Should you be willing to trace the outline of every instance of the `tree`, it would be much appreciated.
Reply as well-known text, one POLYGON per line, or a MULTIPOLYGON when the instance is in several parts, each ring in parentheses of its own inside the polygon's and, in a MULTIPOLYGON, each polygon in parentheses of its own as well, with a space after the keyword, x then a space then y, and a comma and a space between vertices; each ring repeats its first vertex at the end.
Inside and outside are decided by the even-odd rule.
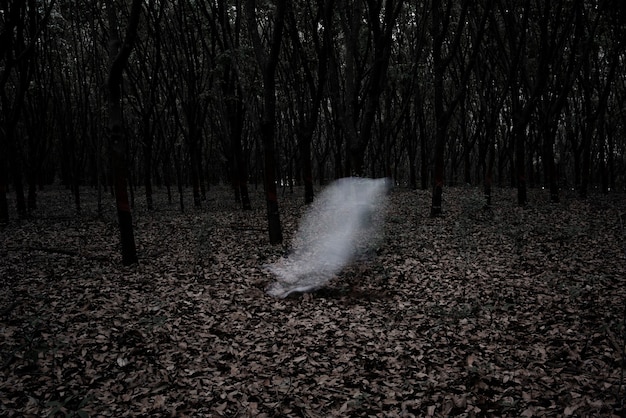
POLYGON ((562 111, 580 68, 580 63, 575 59, 579 55, 581 39, 578 32, 573 30, 575 16, 580 16, 581 2, 577 0, 572 9, 561 3, 556 8, 549 8, 550 2, 543 3, 544 16, 564 16, 561 22, 551 22, 550 28, 542 26, 540 32, 542 37, 548 38, 541 41, 542 48, 541 53, 547 56, 546 60, 552 59, 551 72, 546 83, 546 87, 542 93, 537 107, 543 139, 542 159, 544 167, 544 175, 550 191, 551 201, 555 203, 559 201, 559 195, 558 176, 554 153, 554 146, 562 111), (562 61, 555 58, 563 57, 562 61), (571 39, 571 44, 566 43, 571 39), (563 10, 565 6, 568 10, 563 10))
POLYGON ((341 30, 339 40, 343 42, 342 48, 335 47, 334 53, 329 58, 329 86, 333 115, 341 130, 343 137, 337 136, 337 148, 338 154, 345 145, 346 155, 343 174, 360 176, 365 173, 365 159, 367 147, 373 135, 372 128, 379 111, 379 100, 387 81, 387 72, 392 52, 394 31, 398 17, 403 7, 404 1, 385 1, 383 6, 383 1, 369 0, 365 2, 358 1, 338 3, 337 8, 341 30))
MULTIPOLYGON (((540 53, 541 47, 537 46, 530 54, 527 50, 527 38, 530 32, 530 19, 532 6, 528 3, 521 7, 516 4, 498 1, 498 11, 504 33, 497 32, 498 40, 502 54, 500 60, 507 73, 507 82, 506 87, 510 96, 511 133, 510 131, 511 144, 510 149, 514 156, 510 165, 513 173, 511 176, 513 184, 517 186, 517 198, 519 206, 525 206, 527 202, 526 155, 526 129, 529 124, 538 99, 546 83, 547 75, 548 55, 540 53)), ((547 42, 547 36, 542 36, 541 42, 547 42)), ((542 24, 545 28, 547 24, 545 15, 542 24)))
POLYGON ((467 15, 470 7, 470 2, 467 0, 463 1, 452 38, 449 42, 445 42, 446 32, 452 23, 451 19, 452 1, 448 0, 445 15, 442 9, 442 4, 440 0, 433 0, 432 17, 432 23, 433 45, 432 49, 433 65, 433 72, 435 136, 434 166, 433 173, 434 186, 432 195, 431 216, 442 215, 442 193, 444 181, 445 164, 444 157, 448 127, 452 114, 464 95, 468 81, 479 51, 489 10, 489 4, 485 5, 472 45, 471 53, 462 63, 457 91, 446 104, 445 99, 444 78, 447 68, 450 64, 459 50, 464 29, 469 19, 467 15))
MULTIPOLYGON (((479 116, 483 119, 483 131, 479 138, 478 168, 483 179, 483 188, 486 208, 491 208, 492 202, 492 188, 494 176, 493 172, 496 156, 497 131, 498 119, 502 116, 503 106, 508 95, 506 89, 496 87, 502 85, 503 75, 491 58, 492 51, 497 51, 497 42, 493 41, 498 37, 487 35, 488 43, 482 52, 485 65, 477 66, 476 70, 477 80, 476 90, 479 116)), ((490 24, 490 31, 497 31, 494 24, 490 24)))
POLYGON ((97 31, 97 15, 100 11, 96 6, 75 0, 64 4, 59 10, 63 17, 62 22, 67 22, 68 26, 67 31, 69 39, 65 42, 59 39, 49 40, 56 46, 54 55, 48 50, 49 67, 48 71, 56 75, 56 87, 51 90, 55 103, 53 114, 58 135, 57 150, 63 157, 60 162, 61 182, 68 187, 73 195, 76 212, 81 213, 81 187, 89 180, 98 186, 98 213, 102 214, 101 195, 102 126, 104 122, 99 115, 105 99, 95 92, 101 89, 105 79, 102 68, 106 66, 106 50, 104 45, 99 45, 94 35, 97 31))
POLYGON ((126 140, 123 122, 122 95, 121 91, 122 77, 134 44, 140 19, 141 6, 142 0, 133 0, 123 41, 121 40, 117 31, 118 25, 117 11, 112 0, 107 0, 106 4, 109 28, 109 56, 110 64, 107 81, 107 87, 109 103, 109 121, 110 147, 117 212, 121 237, 122 255, 122 262, 125 266, 138 263, 133 230, 131 210, 128 198, 127 183, 126 140))
POLYGON ((245 117, 244 89, 242 85, 242 76, 237 57, 241 47, 241 5, 238 1, 234 8, 235 17, 231 19, 228 5, 225 0, 216 2, 205 2, 201 2, 202 10, 210 26, 212 36, 221 51, 218 67, 221 71, 221 81, 215 93, 219 98, 214 105, 221 118, 214 118, 214 125, 217 126, 223 137, 222 143, 229 165, 230 174, 236 200, 241 202, 243 211, 252 209, 248 188, 248 167, 243 148, 243 128, 245 117))
POLYGON ((290 87, 294 89, 294 101, 296 105, 296 131, 304 188, 304 200, 306 204, 312 203, 314 198, 311 153, 311 145, 313 137, 319 118, 320 106, 323 96, 327 75, 328 54, 331 47, 332 19, 334 0, 318 0, 316 11, 314 15, 310 7, 303 8, 301 20, 297 22, 294 8, 290 9, 288 30, 291 47, 288 56, 290 71, 286 81, 290 87), (312 41, 312 46, 303 45, 302 39, 312 41), (310 49, 314 49, 316 57, 312 57, 306 52, 310 49), (323 33, 320 40, 319 27, 323 27, 323 33), (302 36, 303 31, 306 35, 302 36), (288 82, 290 78, 292 83, 288 82))
POLYGON ((166 58, 169 69, 173 73, 170 79, 166 81, 169 85, 169 94, 174 94, 177 99, 176 104, 181 117, 175 120, 182 123, 182 129, 188 154, 189 166, 189 177, 191 181, 194 206, 200 208, 202 199, 201 190, 203 186, 202 169, 203 134, 209 107, 209 93, 212 76, 213 54, 207 42, 207 36, 205 23, 201 16, 201 12, 196 5, 185 2, 178 2, 172 7, 171 12, 166 20, 168 37, 165 43, 166 58))
POLYGON ((282 232, 276 186, 275 138, 276 126, 276 96, 275 73, 278 62, 280 49, 282 41, 286 9, 286 0, 278 0, 276 6, 272 22, 273 30, 269 44, 269 54, 263 44, 258 29, 255 0, 247 0, 246 14, 249 33, 251 37, 257 61, 261 70, 263 82, 263 109, 260 124, 260 133, 264 148, 264 172, 266 201, 270 243, 273 245, 282 243, 282 232))
POLYGON ((4 21, 4 26, 0 32, 0 59, 3 65, 0 74, 0 102, 2 106, 0 130, 0 223, 7 223, 9 218, 8 212, 7 189, 9 169, 13 180, 16 196, 18 216, 23 217, 27 216, 27 211, 22 180, 22 164, 21 157, 18 152, 15 135, 22 112, 26 94, 33 76, 34 62, 36 58, 35 49, 40 33, 46 25, 55 2, 53 0, 45 6, 44 13, 40 16, 41 9, 34 0, 7 0, 0 3, 0 8, 4 21), (11 80, 12 86, 8 87, 11 80))
POLYGON ((162 41, 161 36, 162 26, 161 22, 164 16, 165 2, 156 3, 151 0, 147 13, 147 35, 143 42, 137 42, 135 49, 141 58, 137 60, 136 66, 129 66, 128 73, 131 81, 130 88, 134 96, 135 107, 140 119, 140 131, 142 146, 144 166, 143 174, 147 209, 153 210, 153 194, 152 183, 154 167, 154 153, 156 132, 159 127, 157 120, 162 115, 163 105, 158 101, 160 77, 163 63, 162 50, 162 41))
POLYGON ((33 216, 33 212, 37 207, 37 190, 43 188, 44 184, 52 183, 55 129, 58 124, 55 109, 63 108, 57 100, 58 83, 59 61, 63 49, 58 43, 58 38, 61 20, 56 15, 50 18, 46 17, 47 23, 39 26, 32 54, 31 73, 29 87, 24 96, 21 118, 16 131, 16 152, 20 157, 28 187, 27 202, 28 217, 33 216))
MULTIPOLYGON (((619 0, 533 0, 521 3, 508 0, 406 2, 402 0, 309 0, 299 3, 229 0, 198 0, 176 3, 151 0, 143 2, 145 24, 139 28, 132 54, 121 70, 130 82, 122 84, 124 93, 109 95, 112 114, 107 116, 105 96, 97 93, 107 84, 103 70, 108 55, 112 66, 127 40, 118 38, 119 49, 108 48, 100 27, 117 32, 100 13, 116 6, 123 32, 129 19, 131 0, 112 0, 103 2, 6 0, 0 2, 0 218, 7 222, 10 197, 23 217, 36 205, 36 181, 43 171, 71 189, 78 213, 85 185, 99 186, 105 179, 104 136, 113 144, 121 138, 116 166, 125 179, 130 207, 137 187, 145 186, 147 207, 152 206, 152 186, 166 185, 171 203, 170 185, 177 182, 182 211, 188 187, 197 206, 205 196, 205 182, 229 181, 243 208, 251 208, 247 183, 264 179, 272 243, 281 241, 276 179, 304 184, 304 202, 313 200, 313 176, 323 184, 329 177, 386 175, 413 188, 432 188, 431 214, 440 214, 443 186, 484 180, 486 204, 491 205, 491 184, 516 186, 518 204, 527 204, 527 189, 544 182, 556 202, 560 186, 571 180, 585 197, 597 183, 603 192, 622 186, 625 84, 619 68, 623 60, 624 7, 619 0), (103 131, 103 119, 122 111, 124 126, 120 132, 103 131)), ((108 80, 117 84, 114 70, 108 80)))
MULTIPOLYGON (((620 51, 622 47, 622 36, 616 36, 611 49, 606 53, 601 51, 601 47, 596 44, 595 32, 599 21, 603 17, 612 20, 611 15, 617 11, 625 13, 621 10, 606 6, 599 10, 607 15, 597 14, 595 23, 585 22, 582 9, 577 12, 576 27, 577 36, 586 38, 584 52, 585 59, 582 64, 582 70, 579 76, 579 82, 582 92, 582 110, 584 117, 581 126, 582 135, 581 142, 582 162, 580 174, 576 173, 580 177, 579 194, 582 199, 587 198, 590 179, 592 149, 594 132, 603 133, 604 117, 613 81, 616 75, 619 62, 620 51)), ((615 32, 619 33, 619 29, 607 27, 607 33, 601 34, 607 42, 615 32)), ((604 149, 603 138, 599 138, 600 153, 602 154, 604 149)), ((605 157, 601 155, 600 166, 604 164, 605 157)), ((574 149, 575 154, 579 151, 574 149)))

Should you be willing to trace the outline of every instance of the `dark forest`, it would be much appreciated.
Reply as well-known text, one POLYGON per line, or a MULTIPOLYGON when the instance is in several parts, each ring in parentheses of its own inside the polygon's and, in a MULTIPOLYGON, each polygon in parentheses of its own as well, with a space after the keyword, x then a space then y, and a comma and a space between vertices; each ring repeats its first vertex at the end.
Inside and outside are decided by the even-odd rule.
POLYGON ((311 185, 346 176, 391 177, 399 186, 433 190, 432 214, 440 212, 442 187, 468 184, 483 187, 488 198, 492 185, 516 187, 520 206, 527 202, 526 187, 546 187, 555 203, 563 189, 574 189, 583 197, 596 188, 605 193, 624 190, 624 36, 626 16, 623 2, 570 0, 543 2, 471 1, 453 2, 355 1, 260 2, 255 1, 115 2, 4 1, 0 16, 2 20, 0 219, 8 220, 7 195, 12 194, 20 218, 37 207, 37 189, 56 182, 72 189, 76 211, 81 210, 81 189, 91 187, 102 191, 128 183, 131 205, 139 198, 151 209, 153 187, 165 187, 182 209, 201 206, 211 184, 231 183, 234 197, 247 209, 249 184, 305 185, 305 202, 313 200, 311 185), (181 195, 190 186, 194 196, 189 203, 181 195))
POLYGON ((309 417, 348 416, 511 417, 626 416, 626 71, 626 3, 621 0, 303 0, 183 0, 0 0, 0 416, 226 416, 309 417), (263 267, 290 256, 299 223, 330 184, 345 177, 389 178, 390 191, 376 208, 381 231, 366 258, 350 264, 321 289, 279 299, 266 294, 272 277, 263 267))

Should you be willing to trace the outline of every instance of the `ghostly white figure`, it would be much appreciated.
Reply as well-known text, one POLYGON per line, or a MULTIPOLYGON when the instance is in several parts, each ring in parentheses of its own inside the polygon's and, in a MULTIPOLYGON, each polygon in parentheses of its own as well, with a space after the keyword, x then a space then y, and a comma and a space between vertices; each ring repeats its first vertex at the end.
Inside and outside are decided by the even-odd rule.
POLYGON ((267 293, 273 296, 283 298, 294 292, 306 292, 321 288, 357 256, 366 252, 373 247, 377 241, 382 223, 387 191, 390 183, 388 179, 342 178, 327 186, 317 198, 304 216, 293 242, 293 252, 287 257, 265 267, 276 277, 276 281, 268 286, 267 293))

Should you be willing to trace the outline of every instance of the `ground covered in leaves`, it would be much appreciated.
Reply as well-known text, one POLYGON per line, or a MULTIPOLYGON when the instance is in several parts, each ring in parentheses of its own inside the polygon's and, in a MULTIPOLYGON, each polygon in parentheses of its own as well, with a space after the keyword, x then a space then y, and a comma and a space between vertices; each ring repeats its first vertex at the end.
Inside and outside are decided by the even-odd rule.
POLYGON ((170 416, 227 417, 436 416, 499 417, 624 416, 624 374, 626 295, 624 221, 626 217, 625 195, 596 196, 584 202, 564 195, 560 204, 549 204, 546 191, 531 191, 529 208, 515 207, 515 190, 496 190, 493 211, 484 211, 478 188, 445 189, 443 217, 429 218, 429 193, 395 189, 390 196, 383 239, 372 259, 354 264, 321 291, 280 300, 263 293, 271 279, 261 266, 284 256, 304 208, 300 191, 280 197, 285 246, 269 246, 261 190, 254 192, 255 211, 241 212, 225 188, 212 188, 203 209, 182 213, 159 194, 154 212, 147 212, 139 201, 133 215, 140 265, 122 268, 116 220, 108 198, 104 218, 95 217, 95 198, 87 196, 81 217, 74 216, 69 192, 54 189, 39 194, 40 207, 32 220, 12 222, 0 231, 0 415, 10 417, 37 416, 170 416))

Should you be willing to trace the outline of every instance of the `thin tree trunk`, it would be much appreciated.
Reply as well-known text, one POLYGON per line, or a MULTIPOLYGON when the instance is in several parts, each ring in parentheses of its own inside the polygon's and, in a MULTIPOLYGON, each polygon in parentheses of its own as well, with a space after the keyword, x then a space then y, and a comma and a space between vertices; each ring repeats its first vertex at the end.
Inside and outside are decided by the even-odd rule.
POLYGON ((7 170, 6 157, 6 153, 1 147, 0 149, 0 210, 0 224, 4 224, 8 223, 9 219, 8 205, 7 192, 7 176, 6 174, 7 170))
POLYGON ((559 189, 558 185, 556 167, 554 159, 554 153, 553 149, 554 145, 554 139, 556 134, 556 130, 553 126, 547 127, 547 126, 543 128, 543 134, 544 150, 543 154, 544 170, 549 188, 550 191, 551 203, 559 203, 559 189))
POLYGON ((496 148, 495 143, 496 145, 495 133, 496 129, 497 119, 491 116, 488 116, 488 120, 486 121, 485 140, 488 141, 487 148, 487 159, 486 161, 483 175, 484 179, 484 184, 485 206, 486 209, 491 209, 492 203, 493 170, 495 161, 496 148))
POLYGON ((247 15, 248 29, 252 37, 255 51, 263 75, 264 107, 260 125, 260 133, 264 148, 265 189, 267 208, 267 214, 270 245, 281 244, 283 239, 277 195, 276 182, 275 141, 276 121, 276 97, 275 74, 278 61, 283 32, 286 8, 286 0, 279 0, 276 5, 274 20, 274 28, 271 41, 269 54, 265 53, 256 24, 256 7, 255 0, 247 0, 247 15))
POLYGON ((107 0, 107 7, 109 26, 109 52, 110 66, 107 83, 109 99, 109 112, 110 148, 113 169, 116 203, 121 239, 123 265, 129 265, 138 263, 136 251, 132 221, 131 210, 128 197, 127 184, 126 143, 123 125, 123 117, 121 99, 121 93, 122 73, 132 49, 139 21, 142 0, 133 0, 132 6, 124 41, 121 42, 116 29, 118 27, 117 16, 112 0, 107 0))
POLYGON ((182 170, 181 153, 180 147, 176 147, 177 149, 174 155, 174 162, 176 174, 177 185, 177 189, 179 197, 179 205, 181 212, 185 212, 184 197, 184 190, 182 170))
MULTIPOLYGON (((151 130, 150 113, 152 112, 146 112, 143 116, 143 135, 144 139, 143 144, 144 170, 144 182, 146 201, 147 210, 153 210, 153 194, 152 181, 153 163, 154 133, 152 128, 151 130)), ((154 106, 154 102, 151 99, 150 103, 154 106)))
POLYGON ((469 7, 469 1, 463 1, 455 35, 451 42, 445 44, 449 54, 443 55, 445 35, 444 29, 448 24, 450 19, 441 9, 441 0, 433 0, 432 9, 432 25, 431 29, 433 36, 432 56, 433 60, 434 84, 435 142, 434 165, 433 173, 434 181, 431 209, 431 216, 438 216, 442 214, 442 195, 445 171, 445 164, 444 157, 449 121, 456 107, 464 97, 470 75, 476 60, 486 24, 488 14, 486 10, 481 19, 476 36, 472 43, 472 51, 461 72, 460 87, 455 96, 450 100, 448 105, 444 107, 444 78, 446 70, 459 47, 463 25, 467 24, 465 17, 469 7))
POLYGON ((433 41, 434 103, 435 127, 435 141, 434 162, 433 177, 434 181, 430 216, 438 216, 442 214, 442 193, 444 181, 444 157, 446 133, 446 128, 443 99, 444 91, 443 81, 445 68, 442 57, 442 47, 444 36, 442 29, 442 20, 440 7, 442 3, 438 0, 433 2, 432 21, 433 41))
POLYGON ((608 184, 608 168, 606 150, 605 126, 605 122, 601 119, 598 124, 599 154, 599 166, 600 174, 601 194, 608 194, 609 185, 608 184))
POLYGON ((27 209, 21 177, 22 173, 20 160, 15 141, 16 130, 24 102, 25 94, 30 85, 36 40, 39 30, 46 24, 55 1, 50 2, 43 16, 39 16, 38 7, 33 0, 27 1, 3 2, 3 27, 1 32, 0 53, 1 64, 0 81, 0 105, 2 109, 2 127, 0 131, 0 223, 6 223, 9 219, 7 194, 9 170, 13 176, 18 215, 21 219, 27 216, 27 209), (11 95, 7 94, 6 86, 14 69, 16 74, 16 86, 11 95), (29 37, 24 37, 27 30, 29 37))
POLYGON ((304 186, 304 198, 305 204, 309 204, 313 202, 314 198, 313 179, 312 168, 311 153, 311 149, 312 131, 310 137, 307 139, 305 138, 299 143, 300 147, 300 153, 302 157, 302 174, 304 186))
POLYGON ((522 122, 523 116, 518 113, 514 113, 513 131, 512 135, 515 145, 515 164, 516 172, 517 198, 518 205, 524 207, 527 203, 526 167, 526 160, 525 151, 526 139, 524 130, 527 124, 522 122))
POLYGON ((242 134, 244 115, 245 110, 241 98, 242 93, 238 90, 237 94, 236 103, 229 108, 230 132, 231 145, 233 149, 235 168, 233 172, 236 192, 239 196, 243 210, 251 210, 252 208, 247 185, 247 179, 248 175, 247 164, 243 154, 242 143, 242 134))
POLYGON ((490 209, 492 205, 492 195, 493 173, 493 169, 495 158, 495 142, 492 138, 489 147, 487 162, 486 166, 485 181, 484 189, 485 199, 485 208, 490 209))
POLYGON ((420 131, 420 166, 421 188, 423 190, 427 190, 429 182, 429 160, 428 143, 426 135, 425 120, 421 120, 419 129, 420 131))

